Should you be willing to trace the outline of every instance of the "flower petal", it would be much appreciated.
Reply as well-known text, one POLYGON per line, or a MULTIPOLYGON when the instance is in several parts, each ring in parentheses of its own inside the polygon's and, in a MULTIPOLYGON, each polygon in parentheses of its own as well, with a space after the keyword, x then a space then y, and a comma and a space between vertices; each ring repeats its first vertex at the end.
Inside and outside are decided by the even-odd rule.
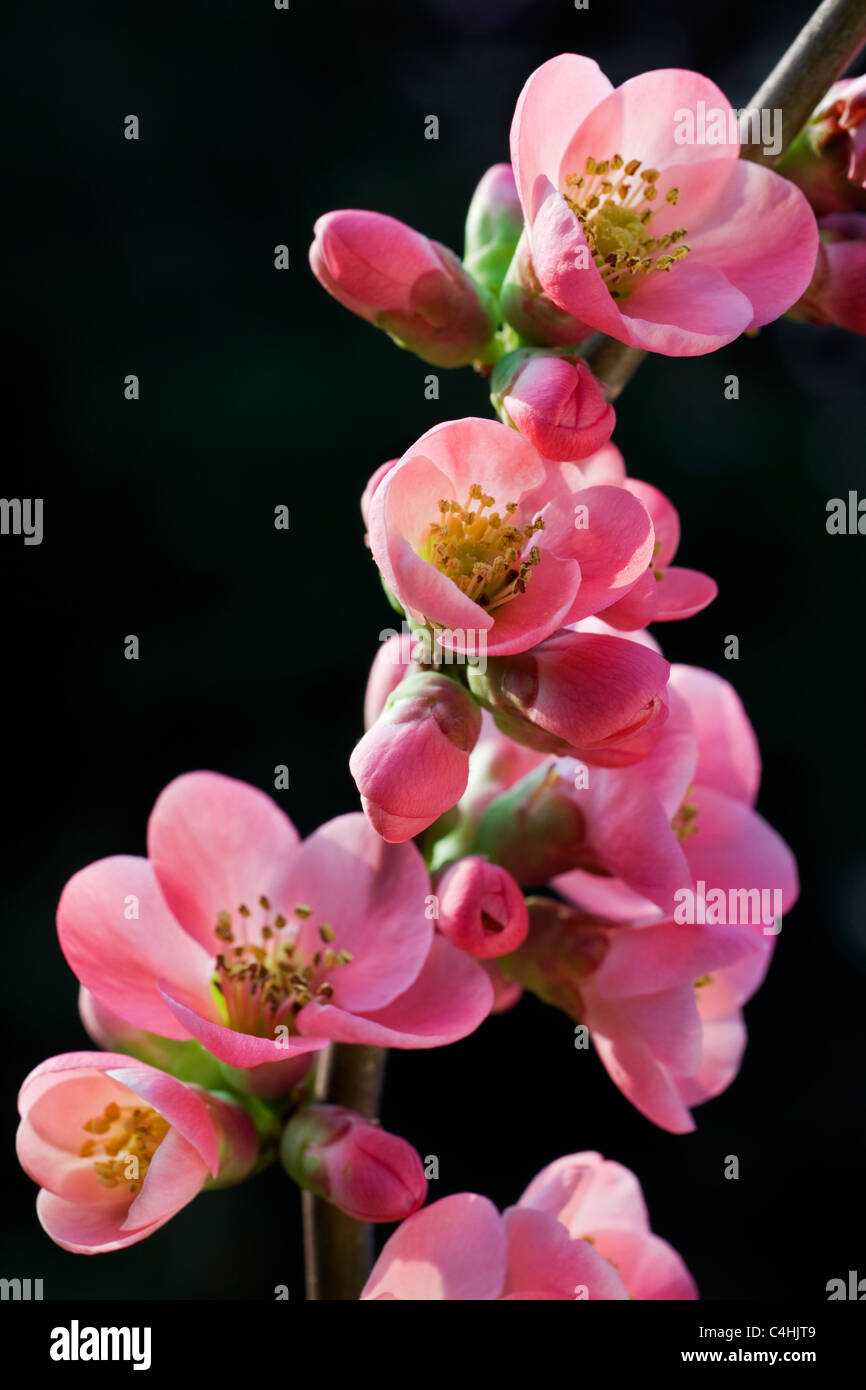
POLYGON ((498 1299, 504 1283, 506 1267, 506 1233, 500 1214, 486 1197, 465 1193, 444 1198, 404 1220, 386 1243, 360 1296, 363 1301, 389 1297, 405 1301, 488 1301, 498 1299))
POLYGON ((383 1009, 357 1016, 331 1005, 310 1004, 300 1011, 296 1020, 301 1033, 343 1042, 356 1042, 411 1049, 441 1046, 463 1038, 475 1030, 491 1010, 494 994, 489 977, 479 965, 440 936, 435 936, 427 962, 418 979, 406 992, 383 1009))
POLYGON ((290 820, 266 794, 243 782, 211 772, 193 772, 177 778, 158 797, 148 824, 148 854, 165 898, 183 928, 215 956, 218 942, 213 933, 219 911, 235 912, 242 902, 254 907, 259 895, 267 895, 278 912, 285 903, 284 888, 289 865, 299 838, 290 820))
POLYGON ((604 1159, 598 1152, 586 1151, 563 1157, 546 1166, 531 1182, 519 1200, 518 1205, 545 1211, 556 1218, 574 1237, 591 1234, 597 1226, 616 1227, 649 1231, 649 1220, 640 1184, 632 1172, 619 1163, 604 1159))
POLYGON ((795 184, 763 166, 745 160, 737 162, 733 177, 708 213, 706 224, 689 228, 689 244, 702 265, 717 267, 752 304, 753 316, 748 328, 763 325, 779 317, 805 292, 812 278, 818 253, 818 237, 816 219, 804 195, 795 184))
POLYGON ((615 1268, 585 1240, 571 1237, 565 1227, 547 1212, 522 1206, 508 1208, 503 1217, 508 1237, 508 1265, 506 1293, 518 1293, 524 1289, 536 1293, 543 1292, 563 1300, 586 1298, 590 1301, 626 1300, 629 1294, 615 1268))
POLYGON ((422 971, 433 941, 433 923, 425 914, 431 882, 422 857, 415 844, 387 845, 358 812, 328 821, 303 842, 293 861, 289 880, 290 900, 308 905, 312 911, 302 924, 298 940, 300 954, 308 961, 322 945, 319 927, 328 923, 335 934, 330 944, 333 951, 348 950, 354 959, 333 969, 334 1006, 353 1012, 381 1009, 410 987, 422 971))
POLYGON ((592 59, 572 54, 562 54, 546 62, 531 74, 519 96, 511 128, 511 158, 517 185, 525 215, 531 222, 536 210, 531 202, 536 179, 540 173, 555 182, 563 155, 575 131, 596 105, 614 89, 592 59))
POLYGON ((57 925, 61 949, 80 982, 102 1003, 130 1023, 172 1039, 186 1039, 189 1035, 167 1009, 156 984, 163 975, 207 1010, 209 1006, 208 984, 213 960, 182 929, 163 898, 152 865, 143 858, 116 856, 96 862, 75 874, 65 887, 58 906, 57 925), (127 911, 133 911, 138 915, 127 918, 127 911))

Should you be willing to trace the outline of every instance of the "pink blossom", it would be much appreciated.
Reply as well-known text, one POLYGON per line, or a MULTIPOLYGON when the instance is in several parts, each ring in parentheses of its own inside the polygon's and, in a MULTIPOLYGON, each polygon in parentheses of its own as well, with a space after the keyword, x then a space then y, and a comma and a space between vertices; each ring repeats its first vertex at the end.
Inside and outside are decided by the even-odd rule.
POLYGON ((449 677, 433 671, 418 671, 408 674, 389 696, 381 712, 354 749, 348 766, 361 794, 363 809, 374 830, 390 843, 412 839, 457 802, 465 789, 469 770, 469 756, 481 729, 481 712, 467 690, 449 677))
POLYGON ((94 1254, 124 1248, 150 1235, 192 1200, 204 1187, 237 1182, 251 1171, 259 1154, 255 1130, 243 1107, 186 1084, 150 1066, 115 1053, 77 1052, 50 1058, 30 1073, 20 1089, 17 1152, 23 1168, 40 1187, 36 1211, 44 1230, 58 1245, 75 1253, 94 1254))
POLYGON ((434 365, 452 367, 469 363, 484 351, 495 326, 480 290, 452 251, 391 217, 371 211, 341 210, 321 216, 315 224, 315 239, 310 250, 310 264, 321 285, 345 307, 384 330, 399 343, 434 365))
POLYGON ((608 441, 615 425, 615 411, 605 400, 603 388, 584 361, 576 355, 547 355, 524 349, 510 354, 497 365, 491 381, 491 399, 504 423, 511 424, 523 434, 543 457, 561 461, 575 461, 594 453, 608 441))
POLYGON ((435 933, 424 912, 431 885, 422 859, 414 845, 386 846, 359 813, 331 820, 302 843, 290 821, 267 796, 246 784, 213 773, 197 772, 177 778, 160 794, 148 824, 148 859, 116 855, 77 872, 65 888, 57 911, 62 951, 82 984, 105 1006, 136 1026, 172 1039, 197 1038, 212 1055, 240 1070, 287 1062, 288 1085, 292 1085, 297 1056, 322 1049, 331 1040, 414 1048, 440 1045, 470 1033, 489 1011, 493 991, 481 968, 435 933))
POLYGON ((536 282, 561 313, 626 343, 670 355, 691 355, 713 351, 747 330, 777 318, 799 298, 810 281, 818 245, 814 217, 800 190, 771 170, 739 158, 739 140, 716 144, 691 142, 680 113, 696 113, 699 101, 729 120, 733 112, 716 85, 696 73, 672 69, 641 74, 614 90, 593 60, 565 53, 545 63, 530 76, 518 101, 511 132, 512 163, 526 221, 527 250, 536 282))
POLYGON ((619 923, 581 913, 569 905, 542 898, 530 900, 530 931, 524 946, 501 962, 505 974, 585 1027, 614 1083, 640 1112, 663 1129, 682 1134, 695 1128, 689 1108, 721 1093, 736 1075, 747 1040, 740 1007, 758 988, 769 965, 773 942, 733 925, 715 927, 681 924, 669 919, 619 923))
POLYGON ((538 1173, 516 1205, 500 1214, 486 1197, 465 1193, 444 1198, 406 1220, 388 1240, 361 1295, 362 1300, 507 1301, 623 1300, 628 1299, 678 1300, 698 1298, 695 1284, 680 1256, 651 1230, 640 1184, 630 1171, 592 1151, 562 1157, 538 1173))
POLYGON ((441 932, 456 946, 473 956, 486 959, 501 956, 516 949, 526 937, 529 920, 522 892, 512 876, 505 869, 470 854, 447 867, 436 881, 435 888, 438 905, 438 925, 441 932))
POLYGON ((352 1110, 334 1105, 304 1106, 290 1118, 281 1139, 281 1158, 290 1176, 303 1187, 316 1193, 355 1220, 369 1222, 399 1222, 423 1205, 427 1194, 427 1184, 421 1159, 409 1143, 352 1110))
POLYGON ((495 421, 472 418, 444 423, 427 432, 367 493, 366 505, 371 550, 385 582, 414 622, 433 628, 442 647, 459 653, 501 655, 527 650, 566 623, 600 611, 624 596, 648 567, 653 547, 652 525, 644 506, 621 487, 581 487, 579 478, 564 475, 561 466, 545 462, 520 434, 495 421))

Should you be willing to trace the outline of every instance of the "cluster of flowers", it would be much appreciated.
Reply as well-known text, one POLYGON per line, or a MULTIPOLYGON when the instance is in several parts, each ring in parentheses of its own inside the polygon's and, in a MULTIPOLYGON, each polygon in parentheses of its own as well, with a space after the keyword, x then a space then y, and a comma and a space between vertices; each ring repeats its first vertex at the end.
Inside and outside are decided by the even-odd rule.
POLYGON ((404 1222, 386 1244, 362 1296, 375 1299, 696 1298, 695 1286, 677 1253, 652 1233, 636 1178, 593 1152, 554 1161, 502 1217, 482 1195, 452 1195, 427 1207, 423 1163, 408 1143, 342 1106, 315 1104, 310 1083, 315 1055, 331 1043, 426 1049, 461 1040, 528 990, 584 1027, 616 1087, 651 1121, 672 1133, 693 1129, 692 1108, 722 1091, 736 1075, 746 1042, 741 1007, 764 979, 783 914, 797 898, 796 863, 784 842, 754 809, 761 771, 756 739, 736 692, 717 674, 666 662, 647 625, 696 615, 717 593, 707 575, 674 565, 680 521, 669 499, 631 476, 611 438, 615 415, 580 351, 593 332, 672 356, 705 353, 786 312, 862 327, 862 317, 840 309, 839 278, 857 279, 862 237, 834 212, 820 224, 793 176, 827 200, 862 197, 861 84, 834 89, 791 155, 791 179, 738 159, 739 147, 675 144, 673 111, 701 102, 729 110, 717 87, 691 72, 651 72, 614 90, 591 60, 564 54, 534 72, 517 103, 510 163, 485 174, 469 209, 465 259, 379 213, 332 212, 318 222, 310 263, 334 297, 428 361, 443 367, 474 363, 490 382, 498 418, 441 423, 371 477, 361 501, 369 548, 405 630, 380 646, 367 683, 366 731, 350 759, 364 811, 333 819, 302 842, 287 816, 261 791, 212 772, 187 773, 161 792, 148 824, 147 858, 116 856, 86 867, 65 886, 57 914, 60 945, 81 986, 81 1019, 100 1050, 45 1061, 21 1087, 20 1162, 40 1186, 38 1218, 64 1248, 89 1253, 127 1246, 157 1229, 204 1187, 240 1182, 278 1155, 294 1180, 359 1220, 404 1222), (716 906, 690 918, 679 907, 700 897, 716 906), (851 144, 843 174, 821 161, 851 144))

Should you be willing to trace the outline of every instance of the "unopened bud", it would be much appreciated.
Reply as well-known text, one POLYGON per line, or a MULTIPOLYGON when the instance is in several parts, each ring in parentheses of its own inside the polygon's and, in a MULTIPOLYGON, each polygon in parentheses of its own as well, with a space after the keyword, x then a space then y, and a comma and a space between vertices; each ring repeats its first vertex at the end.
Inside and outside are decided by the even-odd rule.
POLYGON ((466 221, 464 266, 474 279, 495 293, 499 292, 523 229, 524 220, 511 165, 503 163, 494 166, 487 171, 477 186, 469 208, 466 221))
POLYGON ((349 1109, 332 1105, 313 1105, 302 1108, 289 1120, 281 1139, 281 1160, 288 1174, 301 1186, 328 1201, 354 1220, 369 1222, 395 1222, 403 1220, 425 1203, 427 1187, 421 1158, 409 1143, 349 1109))
POLYGON ((803 297, 787 312, 790 319, 822 325, 832 325, 866 335, 866 212, 849 212, 828 215, 819 221, 819 251, 813 278, 803 297))
POLYGON ((478 958, 497 958, 514 950, 524 941, 528 927, 528 915, 522 892, 506 869, 471 854, 445 869, 435 886, 439 902, 438 927, 456 947, 478 958))
POLYGON ((835 83, 775 167, 777 171, 801 187, 819 218, 834 212, 866 208, 866 75, 835 83))
POLYGON ((467 675, 472 693, 494 716, 502 732, 537 751, 572 755, 594 765, 617 767, 636 762, 650 751, 668 714, 664 697, 670 669, 665 659, 643 645, 606 634, 577 633, 564 628, 529 651, 512 657, 488 659, 486 672, 470 667, 467 675))
POLYGON ((490 294, 478 287, 452 251, 393 218, 372 211, 346 210, 330 212, 317 220, 309 260, 314 273, 325 289, 348 309, 387 332, 398 343, 431 364, 449 368, 467 364, 483 354, 496 327, 490 294))
POLYGON ((602 387, 583 360, 574 354, 564 355, 540 353, 531 349, 520 349, 503 358, 496 366, 491 381, 491 400, 502 421, 517 428, 544 457, 559 461, 575 461, 593 454, 609 440, 615 424, 615 411, 605 400, 602 387))
POLYGON ((421 832, 457 803, 466 788, 469 770, 469 755, 481 731, 481 712, 469 692, 454 680, 433 670, 410 673, 389 696, 381 714, 356 746, 350 758, 350 770, 361 795, 363 808, 372 826, 388 842, 402 842, 421 832))

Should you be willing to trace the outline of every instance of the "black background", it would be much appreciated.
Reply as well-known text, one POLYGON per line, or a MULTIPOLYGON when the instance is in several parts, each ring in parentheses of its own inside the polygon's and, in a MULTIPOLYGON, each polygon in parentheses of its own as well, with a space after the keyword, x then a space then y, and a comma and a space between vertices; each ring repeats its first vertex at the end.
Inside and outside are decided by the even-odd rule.
MULTIPOLYGON (((303 832, 357 804, 346 761, 361 728, 362 689, 381 629, 393 621, 363 543, 357 499, 370 472, 440 419, 488 413, 485 384, 468 370, 440 373, 440 401, 424 400, 426 366, 341 309, 317 287, 305 260, 315 216, 335 206, 375 207, 461 250, 463 215, 477 178, 505 157, 513 103, 532 68, 562 50, 591 54, 615 83, 649 67, 696 67, 742 106, 810 12, 801 0, 734 8, 720 0, 574 5, 568 0, 424 0, 408 5, 294 1, 286 14, 265 0, 151 3, 13 6, 0 50, 15 113, 5 130, 7 360, 3 496, 44 496, 44 544, 3 536, 4 796, 8 825, 3 837, 4 1277, 43 1277, 46 1298, 272 1298, 276 1283, 303 1297, 298 1194, 275 1168, 234 1192, 204 1195, 148 1241, 108 1257, 76 1258, 52 1246, 34 1218, 34 1186, 14 1165, 14 1091, 43 1057, 87 1045, 52 922, 59 891, 75 869, 113 852, 143 853, 145 821, 159 789, 183 770, 212 767, 272 791, 275 764, 288 764, 292 789, 275 795, 303 832), (141 401, 123 400, 126 374, 141 376, 141 401), (275 244, 290 246, 290 271, 273 269, 275 244), (273 529, 275 505, 291 507, 291 530, 273 529), (122 138, 126 114, 140 116, 140 141, 122 138), (124 660, 124 637, 139 635, 140 661, 124 660), (425 115, 439 116, 439 142, 424 139, 425 115)), ((594 1055, 574 1051, 572 1023, 529 999, 461 1044, 428 1053, 390 1053, 383 1120, 442 1165, 430 1198, 470 1189, 506 1206, 545 1162, 579 1148, 597 1148, 641 1177, 655 1228, 684 1254, 706 1298, 825 1297, 826 1280, 866 1266, 862 1226, 865 877, 862 859, 862 538, 826 534, 826 503, 864 481, 862 409, 866 350, 854 336, 783 323, 706 358, 648 360, 620 401, 616 437, 632 473, 665 489, 682 513, 681 561, 714 574, 722 594, 706 613, 660 632, 667 656, 707 666, 734 680, 757 728, 766 764, 760 808, 799 854, 802 900, 786 922, 767 984, 747 1009, 750 1044, 740 1076, 724 1096, 697 1111, 697 1134, 673 1137, 653 1127, 613 1087, 594 1055), (740 636, 740 661, 723 660, 725 635, 740 636), (740 401, 723 399, 726 374, 739 375, 740 401), (741 1158, 740 1181, 722 1177, 727 1154, 741 1158)))

